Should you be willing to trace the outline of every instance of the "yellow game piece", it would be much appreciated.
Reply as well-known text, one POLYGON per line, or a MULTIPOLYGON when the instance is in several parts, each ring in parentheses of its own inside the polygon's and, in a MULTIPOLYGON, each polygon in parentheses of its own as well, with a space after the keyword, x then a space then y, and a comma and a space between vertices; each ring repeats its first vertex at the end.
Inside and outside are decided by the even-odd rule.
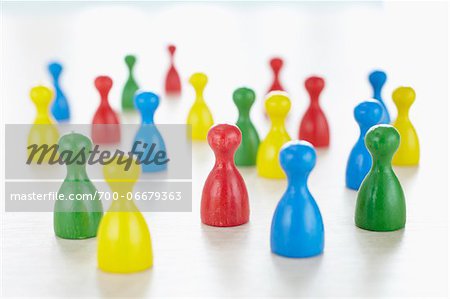
POLYGON ((286 93, 278 91, 274 91, 269 93, 265 102, 265 107, 272 124, 269 132, 265 139, 260 144, 257 155, 257 171, 260 176, 268 178, 285 178, 285 174, 280 165, 279 160, 279 152, 282 146, 287 142, 291 140, 291 138, 286 130, 284 122, 287 115, 291 107, 291 103, 286 93))
MULTIPOLYGON (((112 202, 108 211, 101 220, 98 232, 98 265, 100 269, 107 272, 122 273, 129 273, 141 271, 153 266, 153 260, 152 247, 150 233, 146 221, 131 197, 133 187, 140 175, 141 170, 138 164, 133 160, 128 170, 125 169, 126 163, 119 164, 121 158, 115 158, 112 162, 104 166, 103 171, 105 179, 112 191, 111 198, 118 198, 112 202)), ((124 157, 123 161, 128 158, 124 157)))
POLYGON ((28 158, 32 157, 31 161, 36 162, 40 161, 44 162, 48 162, 53 153, 56 159, 58 158, 57 151, 53 151, 49 149, 46 154, 43 150, 37 150, 40 148, 47 147, 49 148, 55 145, 55 150, 59 139, 59 133, 57 128, 49 113, 49 105, 53 98, 53 92, 48 88, 44 86, 36 86, 30 90, 30 97, 37 109, 37 115, 31 128, 28 137, 27 148, 28 146, 28 158), (41 158, 41 152, 43 155, 41 158))
POLYGON ((202 73, 194 73, 189 80, 194 89, 196 94, 196 98, 194 103, 190 110, 187 120, 187 124, 192 125, 192 139, 197 140, 206 140, 207 134, 210 128, 214 123, 212 115, 204 99, 203 94, 204 89, 207 83, 208 79, 206 75, 202 73))
POLYGON ((392 96, 394 102, 397 107, 398 113, 397 119, 393 122, 393 126, 400 132, 400 145, 392 160, 392 165, 403 166, 411 166, 418 165, 420 156, 420 151, 419 140, 416 131, 409 118, 409 110, 415 99, 415 91, 410 87, 399 87, 394 91, 392 96))

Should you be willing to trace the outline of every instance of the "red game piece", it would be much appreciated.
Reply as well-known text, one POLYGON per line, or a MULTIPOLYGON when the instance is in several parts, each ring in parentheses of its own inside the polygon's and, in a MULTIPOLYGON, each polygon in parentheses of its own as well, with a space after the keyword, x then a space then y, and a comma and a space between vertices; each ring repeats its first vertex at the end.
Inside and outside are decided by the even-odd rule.
POLYGON ((214 152, 216 158, 216 162, 205 183, 202 194, 201 209, 201 219, 204 224, 212 226, 227 227, 241 225, 249 221, 249 204, 248 195, 245 183, 234 162, 234 154, 241 142, 241 133, 238 127, 234 125, 222 124, 213 126, 209 131, 207 138, 210 146, 214 152))
POLYGON ((168 45, 168 49, 170 56, 170 67, 167 74, 166 78, 165 87, 166 94, 173 95, 177 95, 181 93, 181 83, 179 75, 174 65, 174 54, 177 48, 173 45, 168 45))
POLYGON ((329 126, 326 117, 319 104, 319 96, 323 89, 325 84, 324 79, 320 77, 313 77, 308 78, 305 82, 305 86, 310 96, 310 105, 304 115, 300 125, 299 134, 299 139, 308 141, 316 147, 329 147, 329 126))
POLYGON ((95 79, 95 85, 97 89, 100 94, 101 100, 100 104, 94 116, 92 123, 92 132, 91 130, 92 141, 97 144, 114 144, 120 142, 120 125, 118 117, 111 107, 108 101, 108 95, 113 83, 112 79, 107 76, 100 76, 95 79))
POLYGON ((283 60, 280 58, 276 57, 270 60, 270 65, 272 69, 274 76, 273 82, 271 86, 268 91, 268 93, 272 91, 285 91, 281 84, 279 77, 279 74, 281 69, 283 65, 283 60))

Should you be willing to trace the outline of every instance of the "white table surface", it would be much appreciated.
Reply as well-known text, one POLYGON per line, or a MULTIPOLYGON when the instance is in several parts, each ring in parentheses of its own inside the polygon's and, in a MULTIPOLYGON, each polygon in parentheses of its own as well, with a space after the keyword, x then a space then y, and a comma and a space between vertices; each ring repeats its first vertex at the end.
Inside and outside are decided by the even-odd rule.
MULTIPOLYGON (((111 104, 118 109, 121 89, 127 74, 122 57, 129 52, 137 54, 136 78, 143 88, 160 92, 167 65, 166 44, 173 41, 178 47, 176 62, 183 79, 183 96, 178 101, 170 102, 164 98, 156 116, 157 123, 184 123, 194 92, 186 82, 192 71, 204 71, 210 76, 205 95, 217 122, 234 122, 237 115, 230 96, 236 87, 245 85, 255 88, 259 99, 252 114, 261 136, 266 134, 268 125, 262 114, 262 96, 272 80, 266 61, 273 55, 280 55, 287 61, 281 78, 291 96, 292 108, 287 127, 292 137, 296 137, 299 121, 308 101, 302 82, 310 73, 324 76, 327 83, 321 102, 331 125, 331 148, 318 152, 318 161, 308 184, 323 214, 326 241, 324 255, 307 259, 287 259, 271 254, 269 243, 271 218, 275 207, 286 186, 285 180, 268 180, 257 177, 255 168, 241 169, 250 195, 251 213, 250 223, 236 228, 213 228, 200 223, 199 206, 203 183, 213 163, 213 155, 206 143, 193 145, 193 176, 192 213, 144 213, 153 238, 154 268, 143 273, 124 275, 102 273, 96 266, 96 239, 76 241, 58 239, 53 234, 52 213, 5 213, 2 199, 2 284, 4 296, 45 297, 73 297, 236 296, 447 296, 448 236, 448 103, 448 57, 447 4, 407 3, 375 3, 210 4, 206 3, 160 4, 143 3, 135 4, 57 4, 3 3, 1 82, 2 123, 31 123, 36 112, 28 97, 29 88, 38 82, 49 83, 46 64, 50 59, 58 58, 66 65, 61 83, 71 102, 74 123, 89 123, 98 103, 98 96, 92 81, 98 74, 110 74, 116 82, 111 93, 111 104), (388 233, 369 232, 356 228, 353 221, 356 193, 345 188, 344 181, 347 156, 358 136, 358 128, 352 117, 353 106, 372 95, 366 76, 374 67, 387 70, 388 80, 383 95, 394 118, 396 113, 390 95, 396 86, 411 85, 418 95, 410 114, 421 141, 421 165, 417 168, 394 168, 404 188, 407 204, 407 224, 404 230, 388 233)), ((129 118, 123 122, 136 122, 138 118, 129 118)))

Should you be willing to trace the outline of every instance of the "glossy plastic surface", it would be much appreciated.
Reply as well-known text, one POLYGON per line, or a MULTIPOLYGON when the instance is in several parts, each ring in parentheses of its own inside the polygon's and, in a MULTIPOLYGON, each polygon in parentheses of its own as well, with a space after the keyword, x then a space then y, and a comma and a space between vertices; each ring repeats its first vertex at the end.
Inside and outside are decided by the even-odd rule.
POLYGON ((372 165, 371 169, 362 183, 358 193, 356 205, 355 220, 355 224, 360 228, 373 231, 392 231, 404 228, 406 220, 406 210, 405 197, 399 181, 392 168, 391 163, 392 158, 400 143, 400 136, 397 130, 391 125, 376 125, 367 132, 365 139, 365 143, 372 156, 372 165))
POLYGON ((256 165, 256 157, 260 142, 260 139, 257 131, 250 117, 250 111, 255 101, 255 95, 254 90, 244 87, 235 90, 233 94, 233 100, 237 107, 239 112, 239 116, 236 124, 239 128, 242 134, 242 141, 235 154, 235 162, 237 166, 252 166, 256 165))
POLYGON ((212 127, 208 134, 208 142, 215 155, 216 160, 213 168, 209 174, 203 187, 201 203, 201 219, 203 223, 212 226, 227 227, 241 225, 248 222, 250 213, 248 193, 245 183, 234 163, 233 156, 241 141, 241 133, 238 127, 234 125, 220 124, 212 127))
POLYGON ((291 141, 284 145, 280 152, 280 162, 288 178, 288 186, 277 206, 273 216, 271 228, 271 249, 273 253, 287 257, 298 258, 315 256, 322 253, 324 248, 324 226, 320 210, 309 190, 307 183, 308 177, 315 165, 316 161, 316 153, 312 145, 304 141, 291 141))

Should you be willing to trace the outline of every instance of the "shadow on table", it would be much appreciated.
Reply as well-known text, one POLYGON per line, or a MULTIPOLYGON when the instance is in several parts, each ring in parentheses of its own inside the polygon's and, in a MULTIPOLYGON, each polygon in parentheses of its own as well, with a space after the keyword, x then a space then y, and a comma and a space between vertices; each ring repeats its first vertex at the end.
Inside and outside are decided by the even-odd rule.
POLYGON ((78 239, 63 239, 55 236, 55 240, 60 254, 64 257, 63 261, 68 264, 78 264, 76 265, 85 264, 89 264, 93 263, 96 258, 96 238, 78 239), (86 252, 90 252, 93 254, 86 255, 86 252))
POLYGON ((402 257, 397 253, 399 253, 405 231, 404 229, 391 232, 378 232, 368 231, 357 228, 355 228, 355 237, 360 250, 365 259, 361 261, 364 271, 359 271, 366 281, 370 281, 370 284, 366 285, 368 294, 372 294, 373 296, 382 295, 377 292, 386 289, 380 286, 388 283, 394 273, 390 273, 390 269, 394 269, 393 265, 402 257))
POLYGON ((243 247, 247 243, 250 230, 251 223, 247 223, 242 225, 231 227, 215 227, 201 224, 201 232, 207 246, 211 246, 213 250, 214 249, 218 249, 226 251, 227 249, 231 249, 235 246, 243 247))
POLYGON ((101 294, 102 298, 118 297, 125 298, 141 298, 145 297, 147 291, 151 286, 153 272, 152 268, 144 271, 135 273, 127 274, 121 274, 107 273, 100 271, 102 270, 97 269, 97 285, 101 294))
POLYGON ((295 294, 298 296, 305 296, 310 288, 316 285, 312 282, 316 280, 320 271, 323 260, 324 253, 315 257, 305 258, 289 258, 280 256, 272 253, 272 257, 271 260, 277 275, 280 277, 284 284, 286 289, 286 293, 291 294, 295 294))
POLYGON ((68 240, 57 238, 56 240, 59 248, 64 257, 62 260, 67 266, 72 268, 80 267, 83 269, 90 268, 94 271, 96 271, 97 285, 102 297, 140 298, 144 295, 151 284, 152 269, 136 273, 128 274, 116 274, 103 272, 97 268, 97 262, 96 239, 92 238, 84 240, 68 240), (86 255, 86 251, 90 251, 90 254, 86 255))
POLYGON ((202 251, 205 258, 211 266, 211 283, 219 281, 227 284, 229 291, 227 294, 221 294, 221 296, 229 296, 234 295, 237 290, 250 278, 245 273, 247 267, 245 266, 253 252, 251 247, 252 243, 250 242, 251 236, 251 223, 233 227, 214 227, 201 224, 201 232, 203 243, 202 251))

